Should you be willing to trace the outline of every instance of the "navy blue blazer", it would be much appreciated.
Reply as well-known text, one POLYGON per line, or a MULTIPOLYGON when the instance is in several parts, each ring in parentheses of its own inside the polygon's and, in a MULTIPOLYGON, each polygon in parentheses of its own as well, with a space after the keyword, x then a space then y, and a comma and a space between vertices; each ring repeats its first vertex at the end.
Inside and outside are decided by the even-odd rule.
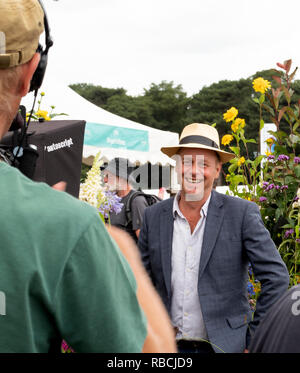
MULTIPOLYGON (((273 303, 287 290, 289 283, 289 277, 287 269, 276 247, 263 223, 258 206, 254 203, 240 198, 224 195, 213 190, 209 205, 204 235, 199 268, 198 287, 199 299, 203 316, 209 339, 216 352, 243 352, 250 342, 250 338, 259 322, 273 303), (247 287, 249 262, 251 263, 255 276, 261 283, 261 294, 257 302, 256 311, 253 316, 249 304, 247 287)), ((171 267, 173 224, 173 197, 147 208, 144 213, 143 224, 139 237, 138 243, 144 265, 164 303, 170 314, 172 292, 171 285, 171 267)))

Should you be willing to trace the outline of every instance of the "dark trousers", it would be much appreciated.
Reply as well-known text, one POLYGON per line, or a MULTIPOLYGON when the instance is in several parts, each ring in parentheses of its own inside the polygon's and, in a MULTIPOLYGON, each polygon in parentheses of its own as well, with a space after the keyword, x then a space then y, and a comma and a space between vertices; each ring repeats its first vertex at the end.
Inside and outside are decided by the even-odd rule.
POLYGON ((206 353, 210 354, 214 353, 214 350, 209 342, 198 341, 180 340, 177 343, 178 352, 181 353, 206 353))

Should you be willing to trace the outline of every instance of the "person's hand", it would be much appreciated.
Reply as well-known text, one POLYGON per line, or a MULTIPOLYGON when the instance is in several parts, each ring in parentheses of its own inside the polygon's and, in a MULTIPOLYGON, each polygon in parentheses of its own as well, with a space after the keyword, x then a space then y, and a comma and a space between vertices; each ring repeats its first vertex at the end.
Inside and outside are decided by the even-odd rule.
POLYGON ((53 189, 60 191, 65 191, 66 189, 67 183, 63 181, 61 181, 57 183, 52 186, 53 189))

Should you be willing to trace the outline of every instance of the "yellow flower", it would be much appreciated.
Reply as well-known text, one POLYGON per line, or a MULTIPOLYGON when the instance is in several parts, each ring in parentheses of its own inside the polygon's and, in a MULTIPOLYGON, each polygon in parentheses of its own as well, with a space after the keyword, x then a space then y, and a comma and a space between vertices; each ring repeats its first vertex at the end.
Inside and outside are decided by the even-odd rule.
POLYGON ((44 94, 46 93, 42 92, 40 94, 42 97, 46 95, 44 94))
POLYGON ((266 156, 268 156, 272 154, 271 152, 267 150, 265 153, 266 156))
POLYGON ((231 135, 224 135, 222 138, 221 142, 223 145, 227 145, 233 140, 233 136, 231 135))
POLYGON ((245 158, 242 156, 238 161, 237 165, 238 163, 238 167, 239 166, 245 163, 245 158))
POLYGON ((252 82, 254 90, 263 94, 270 88, 271 88, 271 83, 267 80, 264 79, 260 77, 258 78, 257 78, 252 82))
POLYGON ((231 128, 233 132, 237 132, 237 131, 240 125, 242 129, 245 125, 245 120, 240 118, 236 118, 234 122, 232 123, 231 128))
POLYGON ((52 119, 48 116, 48 112, 44 110, 39 110, 34 114, 39 118, 43 118, 47 121, 51 120, 52 119))
POLYGON ((227 122, 233 121, 238 114, 238 110, 234 107, 231 107, 231 108, 227 110, 227 112, 223 114, 223 119, 227 122))
POLYGON ((269 144, 269 145, 274 143, 274 139, 273 138, 269 138, 264 141, 268 144, 269 144))

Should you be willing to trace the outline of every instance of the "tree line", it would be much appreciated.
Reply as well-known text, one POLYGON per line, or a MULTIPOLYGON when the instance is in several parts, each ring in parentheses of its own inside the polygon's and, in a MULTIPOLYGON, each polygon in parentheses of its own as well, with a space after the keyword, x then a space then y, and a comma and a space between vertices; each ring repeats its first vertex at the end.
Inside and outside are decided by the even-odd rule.
MULTIPOLYGON (((259 76, 270 81, 274 89, 279 85, 272 77, 277 73, 272 69, 260 71, 247 78, 233 81, 229 80, 223 80, 201 88, 199 92, 189 97, 180 85, 174 85, 173 81, 163 81, 159 84, 152 83, 141 95, 135 96, 128 95, 124 88, 108 88, 97 85, 83 83, 71 84, 70 87, 80 95, 94 104, 112 113, 157 129, 180 133, 185 125, 196 122, 211 124, 216 123, 216 127, 221 137, 230 130, 229 125, 223 120, 223 113, 233 106, 239 110, 239 117, 245 119, 246 124, 245 131, 246 137, 255 139, 258 144, 259 122, 259 115, 258 106, 253 102, 254 92, 252 86, 252 81, 259 76)), ((293 98, 294 102, 300 100, 300 80, 295 80, 291 88, 295 91, 293 98)), ((250 156, 258 151, 258 146, 250 143, 250 156)), ((272 122, 271 118, 265 115, 264 122, 272 122)))

